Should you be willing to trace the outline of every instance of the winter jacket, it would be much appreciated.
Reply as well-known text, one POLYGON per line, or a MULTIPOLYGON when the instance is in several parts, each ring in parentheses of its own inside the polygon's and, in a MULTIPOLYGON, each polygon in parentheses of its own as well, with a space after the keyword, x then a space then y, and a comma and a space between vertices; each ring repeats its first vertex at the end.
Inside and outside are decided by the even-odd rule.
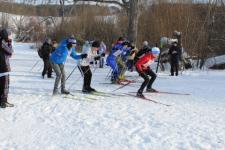
POLYGON ((170 56, 171 61, 178 61, 180 59, 181 55, 181 49, 177 46, 172 45, 170 48, 168 53, 170 56))
POLYGON ((151 54, 150 52, 146 54, 137 61, 135 65, 137 69, 138 72, 143 72, 150 68, 150 64, 152 64, 154 62, 155 58, 152 53, 151 54))
POLYGON ((53 50, 53 46, 52 45, 47 43, 46 41, 42 46, 41 49, 41 54, 43 59, 49 59, 50 55, 51 54, 53 50))
POLYGON ((124 48, 122 44, 120 43, 118 43, 114 46, 113 46, 112 50, 108 57, 106 58, 109 60, 115 60, 116 62, 116 58, 119 56, 121 56, 124 62, 127 58, 130 50, 130 48, 124 48))
POLYGON ((72 58, 77 59, 81 59, 81 56, 76 54, 76 50, 77 49, 73 48, 72 49, 69 54, 69 49, 67 47, 67 39, 65 39, 60 43, 59 48, 58 46, 52 54, 51 53, 50 59, 53 63, 57 64, 61 64, 65 63, 66 60, 68 55, 70 55, 72 58))
POLYGON ((135 63, 145 54, 151 50, 149 46, 145 46, 139 50, 135 56, 134 61, 135 63))
POLYGON ((97 51, 92 51, 91 46, 87 51, 87 49, 83 52, 81 53, 83 54, 87 54, 87 57, 80 60, 79 62, 81 66, 89 66, 91 62, 93 62, 98 59, 100 59, 101 56, 97 54, 97 51))
POLYGON ((0 73, 5 73, 10 71, 10 66, 9 59, 11 56, 13 52, 12 46, 10 41, 8 42, 4 41, 6 40, 1 39, 0 42, 0 73))

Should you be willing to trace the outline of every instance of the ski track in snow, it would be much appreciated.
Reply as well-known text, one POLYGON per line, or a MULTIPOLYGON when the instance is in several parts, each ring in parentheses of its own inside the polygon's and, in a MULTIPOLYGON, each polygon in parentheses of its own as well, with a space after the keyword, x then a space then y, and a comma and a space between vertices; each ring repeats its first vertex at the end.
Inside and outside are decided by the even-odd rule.
MULTIPOLYGON (((110 97, 98 96, 90 96, 99 98, 99 100, 90 100, 83 98, 87 95, 76 93, 74 89, 81 89, 83 81, 77 69, 67 82, 66 86, 70 87, 73 82, 78 81, 71 90, 79 98, 75 99, 66 99, 61 96, 51 96, 54 82, 54 79, 41 79, 42 61, 31 71, 32 66, 39 60, 38 56, 35 50, 29 49, 30 44, 15 43, 15 53, 11 61, 13 71, 11 77, 9 101, 15 104, 15 108, 0 109, 0 126, 1 130, 0 139, 0 150, 38 150, 42 149, 51 150, 107 150, 192 150, 225 150, 225 95, 224 86, 225 82, 224 77, 225 71, 189 71, 183 72, 182 76, 174 77, 170 77, 165 73, 160 73, 158 78, 155 83, 154 87, 163 91, 190 93, 192 95, 173 95, 152 93, 154 94, 145 93, 145 96, 160 102, 172 105, 168 107, 128 96, 114 96, 110 97)), ((92 83, 93 87, 100 91, 109 92, 120 86, 100 83, 106 82, 105 77, 110 68, 98 69, 93 73, 93 78, 92 83)), ((143 79, 139 78, 136 83, 132 83, 126 87, 117 91, 119 93, 137 91, 143 79)), ((66 70, 67 74, 72 70, 76 63, 70 59, 66 65, 66 70)), ((132 78, 136 77, 137 73, 127 73, 132 78)))

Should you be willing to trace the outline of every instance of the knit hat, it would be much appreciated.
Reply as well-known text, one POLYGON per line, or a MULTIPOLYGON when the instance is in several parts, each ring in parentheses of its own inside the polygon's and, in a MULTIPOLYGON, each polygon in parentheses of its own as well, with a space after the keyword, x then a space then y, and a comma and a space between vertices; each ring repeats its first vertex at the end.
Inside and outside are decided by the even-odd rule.
POLYGON ((123 37, 119 37, 117 41, 124 41, 124 38, 123 37))
POLYGON ((99 41, 95 41, 92 43, 92 47, 99 48, 100 46, 100 42, 99 41))
POLYGON ((129 46, 130 44, 130 42, 128 41, 124 41, 122 44, 122 46, 126 46, 125 45, 129 46))
POLYGON ((160 54, 160 49, 158 47, 154 47, 151 49, 151 53, 154 54, 160 54))
POLYGON ((8 29, 4 29, 0 31, 0 35, 2 39, 8 39, 8 35, 9 37, 11 35, 11 31, 8 29))

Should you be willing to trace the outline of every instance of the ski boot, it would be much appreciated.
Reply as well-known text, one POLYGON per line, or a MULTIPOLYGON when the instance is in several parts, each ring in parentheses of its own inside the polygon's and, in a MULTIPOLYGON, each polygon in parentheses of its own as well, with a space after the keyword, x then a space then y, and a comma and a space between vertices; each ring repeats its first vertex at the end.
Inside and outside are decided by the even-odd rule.
POLYGON ((153 93, 157 93, 158 91, 152 88, 148 88, 147 87, 146 92, 153 93))
POLYGON ((83 93, 87 94, 91 93, 91 90, 86 88, 83 88, 82 91, 83 93))
POLYGON ((145 98, 145 96, 141 93, 143 92, 137 92, 136 96, 140 98, 145 98))
POLYGON ((13 104, 6 102, 0 102, 0 108, 13 107, 14 107, 14 104, 13 104))
POLYGON ((89 87, 89 89, 88 90, 92 92, 96 92, 97 91, 93 88, 89 87))
POLYGON ((59 95, 60 94, 58 90, 59 89, 54 89, 53 92, 53 96, 59 95))
POLYGON ((63 89, 61 90, 61 94, 66 94, 67 95, 71 93, 67 90, 63 89))

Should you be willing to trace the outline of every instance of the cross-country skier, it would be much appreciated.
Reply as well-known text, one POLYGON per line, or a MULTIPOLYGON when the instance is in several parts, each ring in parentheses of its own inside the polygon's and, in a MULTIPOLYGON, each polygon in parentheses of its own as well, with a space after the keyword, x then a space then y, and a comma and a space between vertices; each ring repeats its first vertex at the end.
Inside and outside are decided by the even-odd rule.
POLYGON ((51 64, 56 74, 56 77, 53 91, 53 95, 55 95, 59 93, 58 90, 58 85, 61 79, 61 93, 64 94, 69 94, 69 90, 68 92, 65 88, 65 75, 64 64, 66 60, 68 55, 75 59, 83 59, 87 57, 87 54, 84 54, 78 55, 77 56, 75 47, 76 45, 76 41, 73 36, 63 40, 55 50, 50 57, 51 64))
POLYGON ((155 59, 159 56, 160 52, 159 48, 155 47, 152 48, 152 49, 137 61, 136 65, 136 69, 139 74, 144 80, 144 81, 138 91, 137 94, 138 97, 144 97, 143 92, 144 88, 147 86, 146 92, 156 92, 156 90, 152 88, 152 85, 155 80, 157 76, 156 75, 150 67, 150 64, 154 62, 155 59), (151 76, 151 78, 148 77, 151 76))
POLYGON ((0 33, 0 108, 11 107, 12 107, 15 105, 8 103, 9 84, 9 78, 10 66, 9 59, 12 55, 13 51, 12 46, 12 40, 10 37, 11 34, 9 30, 5 29, 2 29, 0 33))
POLYGON ((117 63, 117 58, 120 57, 120 56, 123 51, 123 49, 126 49, 130 43, 126 41, 123 41, 123 38, 119 38, 117 42, 113 47, 112 50, 108 56, 106 62, 107 60, 107 64, 111 67, 113 71, 112 72, 112 77, 111 79, 112 83, 120 83, 119 77, 120 71, 117 63))
POLYGON ((81 73, 84 78, 83 81, 83 85, 82 92, 85 93, 89 93, 97 91, 95 89, 91 87, 92 73, 90 67, 90 63, 94 64, 95 61, 100 59, 101 57, 101 55, 97 55, 97 51, 98 51, 100 46, 100 42, 98 41, 93 41, 90 48, 89 49, 85 49, 82 53, 82 55, 87 55, 87 57, 81 60, 80 61, 80 67, 81 73))

